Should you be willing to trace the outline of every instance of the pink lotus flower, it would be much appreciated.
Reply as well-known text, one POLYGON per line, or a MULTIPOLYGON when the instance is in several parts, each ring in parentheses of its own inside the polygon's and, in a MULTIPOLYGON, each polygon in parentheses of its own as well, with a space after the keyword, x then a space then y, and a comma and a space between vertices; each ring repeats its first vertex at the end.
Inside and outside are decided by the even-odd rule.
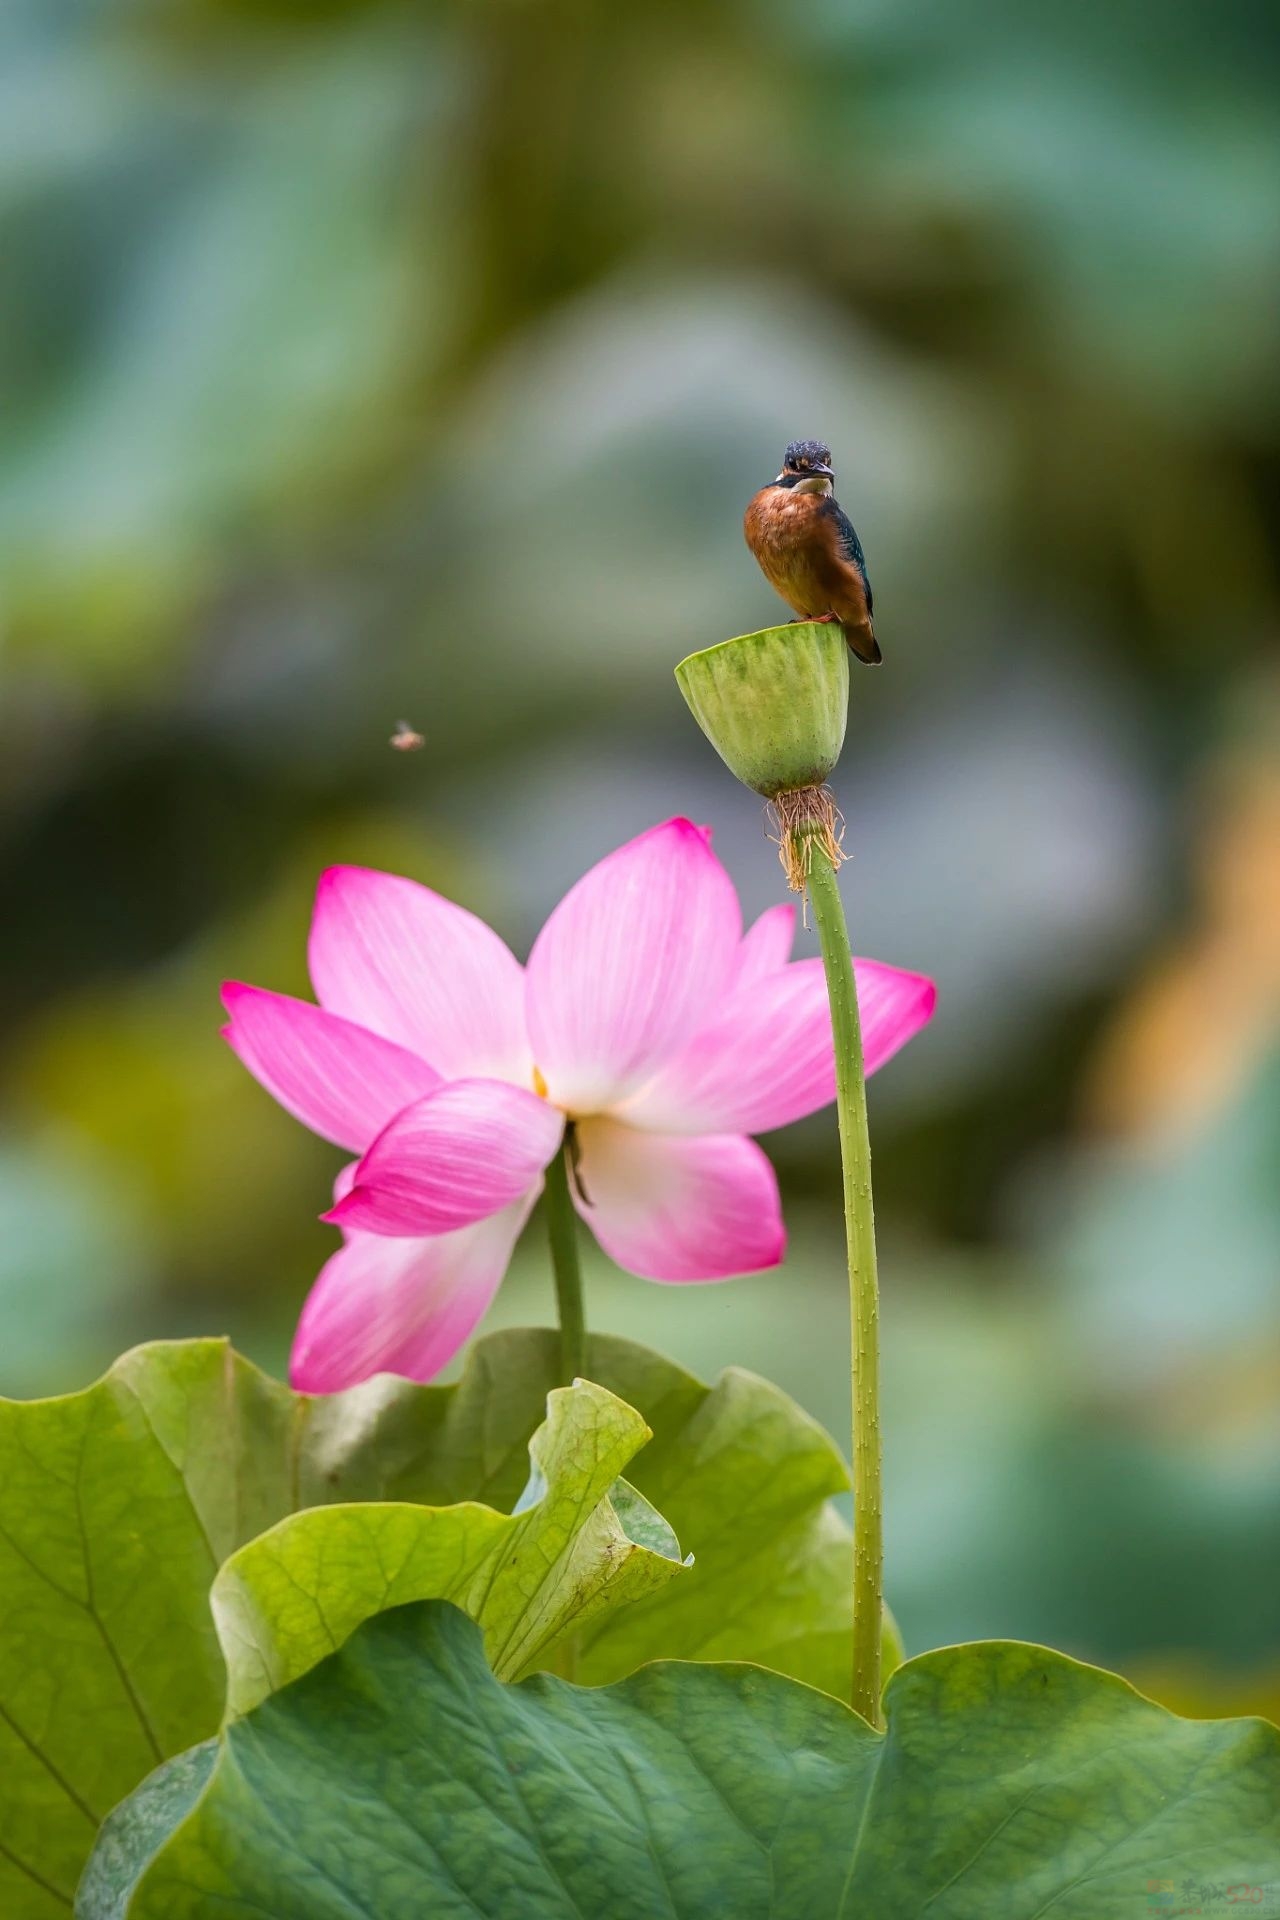
MULTIPOLYGON (((236 982, 225 985, 226 1037, 242 1062, 288 1111, 317 1133, 361 1157, 338 1177, 330 1219, 342 1228, 345 1245, 325 1265, 304 1307, 291 1358, 291 1380, 302 1391, 337 1391, 382 1370, 429 1380, 467 1340, 492 1301, 568 1121, 575 1122, 580 1153, 579 1211, 608 1255, 626 1270, 659 1282, 710 1281, 778 1264, 786 1247, 775 1175, 750 1134, 785 1125, 834 1100, 834 1064, 821 962, 788 962, 795 917, 790 905, 769 909, 744 936, 736 891, 701 829, 676 818, 641 835, 593 867, 550 915, 523 970, 498 935, 470 913, 411 880, 349 866, 321 876, 308 953, 319 1006, 236 982)), ((855 964, 868 1073, 884 1063, 932 1016, 936 989, 926 977, 861 959, 855 964)))

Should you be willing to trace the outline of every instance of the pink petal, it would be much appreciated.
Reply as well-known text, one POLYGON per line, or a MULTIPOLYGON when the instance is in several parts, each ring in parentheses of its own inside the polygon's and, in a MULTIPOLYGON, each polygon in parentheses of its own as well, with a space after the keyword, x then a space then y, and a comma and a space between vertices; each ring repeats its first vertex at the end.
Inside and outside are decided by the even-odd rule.
POLYGON ((531 1086, 532 1061, 524 1026, 523 970, 500 938, 476 916, 412 880, 361 868, 343 867, 328 870, 320 880, 309 942, 310 971, 318 999, 328 1008, 418 1052, 446 1078, 482 1075, 531 1086))
POLYGON ((675 1282, 717 1280, 778 1265, 785 1254, 785 1238, 776 1179, 766 1155, 750 1140, 735 1136, 708 1136, 692 1139, 640 1132, 609 1118, 596 1117, 580 1124, 580 1188, 588 1203, 578 1209, 605 1251, 621 1267, 648 1279, 675 1282))
POLYGON ((436 1086, 440 1077, 423 1059, 369 1031, 307 1002, 237 982, 226 982, 221 995, 231 1019, 222 1032, 241 1061, 282 1106, 318 1134, 352 1151, 363 1152, 395 1113, 436 1086))
POLYGON ((764 977, 782 967, 789 961, 794 937, 795 908, 788 904, 781 904, 766 910, 745 933, 738 950, 734 981, 735 988, 748 981, 764 977))
MULTIPOLYGON (((835 1098, 835 1072, 828 1003, 821 961, 807 958, 740 986, 674 1061, 617 1113, 633 1126, 668 1133, 755 1133, 786 1125, 821 1108, 835 1098)), ((854 964, 863 1026, 865 1071, 871 1074, 930 1019, 936 998, 935 985, 927 977, 859 958, 854 964)))
POLYGON ((444 1234, 492 1215, 535 1187, 563 1134, 563 1114, 537 1096, 500 1080, 449 1081, 396 1115, 359 1162, 351 1189, 325 1217, 334 1223, 384 1235, 444 1234))
POLYGON ((740 937, 740 910, 732 883, 709 845, 705 832, 677 818, 647 832, 603 860, 572 888, 547 921, 533 948, 526 976, 528 1023, 536 1059, 554 1102, 577 1114, 595 1112, 635 1090, 692 1035, 714 1005, 732 969, 740 937))
POLYGON ((863 1045, 865 1073, 869 1076, 877 1071, 932 1019, 937 1002, 937 987, 931 977, 899 969, 871 959, 857 957, 854 963, 863 1045))
POLYGON ((334 1393, 383 1371, 422 1381, 432 1379, 465 1343, 486 1312, 504 1276, 513 1248, 536 1197, 536 1191, 488 1219, 454 1233, 410 1240, 355 1232, 323 1268, 303 1309, 292 1351, 290 1377, 295 1389, 311 1393, 334 1393))

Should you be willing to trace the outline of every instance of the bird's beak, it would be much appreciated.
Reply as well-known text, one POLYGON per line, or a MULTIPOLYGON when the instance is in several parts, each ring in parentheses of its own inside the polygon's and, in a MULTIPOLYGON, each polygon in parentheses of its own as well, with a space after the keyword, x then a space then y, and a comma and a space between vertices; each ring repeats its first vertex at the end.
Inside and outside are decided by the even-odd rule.
POLYGON ((816 476, 834 480, 834 471, 830 466, 823 463, 818 463, 813 465, 811 471, 816 476))

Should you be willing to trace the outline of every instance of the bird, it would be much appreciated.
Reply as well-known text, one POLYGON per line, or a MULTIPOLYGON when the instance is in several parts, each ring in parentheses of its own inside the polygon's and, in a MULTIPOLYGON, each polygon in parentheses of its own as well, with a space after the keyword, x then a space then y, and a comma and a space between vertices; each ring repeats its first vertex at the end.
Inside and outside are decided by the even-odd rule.
POLYGON ((805 440, 788 444, 780 473, 753 496, 743 517, 746 542, 768 580, 801 620, 838 621, 855 656, 865 664, 879 664, 882 656, 872 621, 873 597, 862 546, 854 527, 834 497, 834 472, 830 449, 821 441, 805 440))

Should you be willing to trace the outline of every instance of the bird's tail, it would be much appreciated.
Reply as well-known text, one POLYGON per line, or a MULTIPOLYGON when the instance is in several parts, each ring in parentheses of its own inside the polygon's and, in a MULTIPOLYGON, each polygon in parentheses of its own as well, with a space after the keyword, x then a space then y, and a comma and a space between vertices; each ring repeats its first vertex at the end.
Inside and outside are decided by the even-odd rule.
POLYGON ((870 621, 864 621, 858 625, 844 624, 844 631, 847 642, 857 658, 865 664, 881 664, 882 654, 870 621))

